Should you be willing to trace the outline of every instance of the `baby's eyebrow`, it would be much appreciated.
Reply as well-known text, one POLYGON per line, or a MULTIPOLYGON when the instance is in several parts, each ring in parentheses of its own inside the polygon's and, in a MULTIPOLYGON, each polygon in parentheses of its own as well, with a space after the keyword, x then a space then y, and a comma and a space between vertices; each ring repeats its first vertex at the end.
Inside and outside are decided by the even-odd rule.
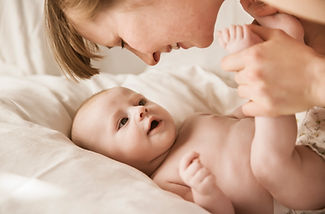
POLYGON ((138 98, 140 94, 138 93, 134 93, 130 95, 130 100, 131 102, 138 98))

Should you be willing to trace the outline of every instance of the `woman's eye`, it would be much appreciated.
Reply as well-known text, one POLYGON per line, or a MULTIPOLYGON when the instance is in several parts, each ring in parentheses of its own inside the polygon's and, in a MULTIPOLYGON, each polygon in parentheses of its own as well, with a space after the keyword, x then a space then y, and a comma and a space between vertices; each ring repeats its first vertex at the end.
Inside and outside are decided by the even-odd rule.
POLYGON ((128 118, 122 118, 119 123, 118 125, 118 129, 119 129, 125 125, 128 121, 128 118))
POLYGON ((138 105, 143 106, 146 104, 146 100, 145 99, 141 99, 138 104, 138 105))

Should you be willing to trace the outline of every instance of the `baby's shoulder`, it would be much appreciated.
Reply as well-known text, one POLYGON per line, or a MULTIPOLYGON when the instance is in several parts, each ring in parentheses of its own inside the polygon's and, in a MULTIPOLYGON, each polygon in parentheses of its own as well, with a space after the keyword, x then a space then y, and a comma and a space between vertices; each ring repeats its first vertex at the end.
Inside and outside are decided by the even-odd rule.
POLYGON ((197 112, 193 114, 185 119, 182 124, 180 128, 180 129, 184 129, 189 127, 190 126, 196 125, 198 123, 203 120, 208 120, 206 119, 212 116, 212 114, 208 113, 197 112))
POLYGON ((208 113, 204 113, 198 112, 185 119, 181 126, 179 130, 179 134, 191 132, 192 133, 196 131, 200 131, 209 129, 210 126, 210 128, 214 127, 219 124, 224 120, 228 118, 226 116, 208 113))

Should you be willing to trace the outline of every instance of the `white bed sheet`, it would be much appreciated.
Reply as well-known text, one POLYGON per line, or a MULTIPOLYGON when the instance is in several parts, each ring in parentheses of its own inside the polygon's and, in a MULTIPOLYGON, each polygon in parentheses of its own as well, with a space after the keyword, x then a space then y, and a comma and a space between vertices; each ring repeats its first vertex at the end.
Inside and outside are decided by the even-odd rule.
MULTIPOLYGON (((97 64, 103 73, 90 80, 74 83, 63 76, 53 58, 46 43, 43 19, 43 0, 0 0, 0 160, 0 213, 33 213, 37 214, 66 213, 111 213, 116 214, 130 213, 135 214, 158 213, 206 213, 206 211, 195 204, 187 202, 172 194, 161 190, 146 176, 137 170, 98 154, 78 148, 69 139, 70 126, 75 111, 82 101, 99 90, 119 85, 128 87, 141 93, 163 106, 171 113, 178 125, 189 115, 196 111, 225 114, 230 112, 245 101, 238 98, 231 76, 222 72, 219 68, 219 60, 225 54, 215 42, 210 48, 175 52, 162 56, 162 62, 157 66, 148 68, 134 56, 116 49, 108 53, 106 59, 97 64), (115 73, 127 73, 118 75, 115 73)), ((227 0, 221 10, 216 29, 235 23, 248 23, 251 19, 241 10, 238 0, 227 0)))

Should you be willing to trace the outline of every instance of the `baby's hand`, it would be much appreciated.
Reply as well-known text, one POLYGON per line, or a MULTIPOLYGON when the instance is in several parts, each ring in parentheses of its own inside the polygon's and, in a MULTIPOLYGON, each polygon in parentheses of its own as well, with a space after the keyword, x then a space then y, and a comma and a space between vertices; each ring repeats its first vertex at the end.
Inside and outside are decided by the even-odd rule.
POLYGON ((196 191, 201 194, 209 194, 214 191, 216 187, 214 175, 200 162, 199 158, 199 154, 195 152, 190 152, 183 156, 183 157, 180 162, 179 167, 179 172, 180 176, 186 185, 187 185, 192 188, 192 190, 196 191))

